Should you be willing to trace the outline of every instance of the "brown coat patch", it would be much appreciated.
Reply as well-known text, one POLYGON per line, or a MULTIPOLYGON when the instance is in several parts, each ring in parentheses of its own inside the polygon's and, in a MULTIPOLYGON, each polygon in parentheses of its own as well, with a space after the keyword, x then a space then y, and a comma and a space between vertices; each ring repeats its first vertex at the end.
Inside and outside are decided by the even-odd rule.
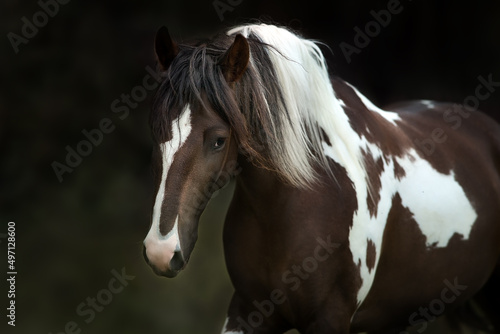
POLYGON ((394 171, 394 176, 399 180, 400 180, 406 176, 406 172, 402 167, 397 161, 394 157, 393 159, 394 171))
POLYGON ((380 200, 381 196, 380 197, 381 183, 380 176, 384 170, 384 166, 382 158, 380 157, 375 161, 370 151, 366 152, 362 150, 363 159, 368 178, 367 183, 367 205, 370 212, 370 216, 373 217, 377 215, 378 204, 380 200))
POLYGON ((369 270, 370 273, 371 271, 375 267, 376 255, 376 248, 372 240, 368 239, 367 240, 367 249, 366 264, 369 270))
POLYGON ((367 108, 353 89, 341 79, 334 77, 332 83, 337 98, 343 100, 346 106, 343 108, 349 119, 351 127, 360 136, 364 137, 370 142, 378 146, 384 154, 386 160, 388 155, 397 156, 401 156, 406 152, 407 148, 412 146, 411 142, 409 141, 401 130, 378 113, 367 108))

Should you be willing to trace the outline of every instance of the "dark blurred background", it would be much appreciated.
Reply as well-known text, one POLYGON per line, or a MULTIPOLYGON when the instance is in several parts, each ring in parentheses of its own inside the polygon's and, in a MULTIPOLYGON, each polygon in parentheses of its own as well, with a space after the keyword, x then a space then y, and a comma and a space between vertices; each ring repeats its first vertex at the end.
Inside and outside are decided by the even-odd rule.
MULTIPOLYGON (((39 28, 36 35, 19 44, 17 54, 11 43, 12 33, 23 37, 24 16, 30 23, 42 8, 36 1, 4 0, 0 6, 2 42, 0 48, 1 87, 0 92, 0 268, 6 273, 6 242, 7 222, 15 221, 17 230, 17 316, 15 329, 6 325, 7 286, 4 278, 0 285, 1 333, 63 333, 69 321, 82 333, 174 333, 220 333, 232 290, 224 265, 221 240, 222 222, 231 193, 228 188, 215 198, 205 213, 200 228, 200 237, 187 270, 173 280, 156 277, 144 262, 141 252, 142 241, 147 232, 154 193, 150 169, 152 143, 147 122, 152 91, 122 119, 111 108, 112 102, 141 85, 149 67, 156 68, 152 45, 154 34, 161 25, 166 25, 178 41, 188 41, 194 37, 207 37, 230 26, 258 19, 291 27, 306 36, 326 43, 332 50, 323 47, 332 73, 342 77, 356 86, 379 106, 404 99, 426 98, 462 103, 467 96, 474 95, 479 75, 500 82, 500 1, 401 1, 402 10, 348 62, 339 46, 343 42, 354 46, 355 27, 362 29, 374 18, 370 12, 386 9, 390 1, 252 1, 248 0, 192 1, 72 1, 59 5, 58 12, 39 28), (64 173, 60 183, 53 169, 54 161, 65 163, 68 145, 74 149, 85 137, 82 131, 96 129, 103 118, 108 118, 114 126, 71 173, 64 173), (135 277, 90 319, 77 313, 78 306, 97 296, 104 298, 114 270, 121 271, 135 277)), ((480 103, 480 109, 499 120, 500 90, 480 103)), ((43 16, 37 15, 38 22, 43 24, 43 16)))

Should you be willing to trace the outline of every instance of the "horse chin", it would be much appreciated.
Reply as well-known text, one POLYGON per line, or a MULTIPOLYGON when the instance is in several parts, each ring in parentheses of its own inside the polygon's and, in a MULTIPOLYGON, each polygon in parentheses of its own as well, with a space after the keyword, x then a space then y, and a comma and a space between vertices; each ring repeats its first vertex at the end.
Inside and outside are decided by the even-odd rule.
POLYGON ((177 271, 171 270, 169 268, 169 270, 161 272, 159 272, 155 270, 155 273, 160 276, 162 276, 168 278, 174 278, 179 274, 181 270, 177 271))

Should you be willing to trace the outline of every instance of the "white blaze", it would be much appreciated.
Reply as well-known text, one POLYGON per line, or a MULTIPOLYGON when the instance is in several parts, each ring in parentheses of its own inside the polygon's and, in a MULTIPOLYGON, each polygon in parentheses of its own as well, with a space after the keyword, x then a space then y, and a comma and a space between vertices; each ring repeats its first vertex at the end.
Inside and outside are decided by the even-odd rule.
POLYGON ((179 216, 177 215, 173 228, 163 237, 160 232, 160 221, 165 193, 165 187, 167 175, 176 153, 182 146, 188 137, 191 131, 191 111, 188 104, 181 113, 178 119, 172 121, 172 140, 160 144, 160 150, 162 158, 162 169, 161 180, 154 206, 151 229, 145 239, 144 243, 149 261, 161 270, 166 270, 173 256, 175 251, 180 251, 180 242, 178 230, 178 224, 179 216))

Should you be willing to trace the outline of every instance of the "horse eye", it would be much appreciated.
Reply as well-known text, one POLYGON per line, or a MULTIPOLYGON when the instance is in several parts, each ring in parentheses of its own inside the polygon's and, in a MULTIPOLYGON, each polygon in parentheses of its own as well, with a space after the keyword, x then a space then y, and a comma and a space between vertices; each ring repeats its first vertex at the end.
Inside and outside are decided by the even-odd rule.
POLYGON ((227 138, 217 138, 217 140, 215 141, 213 145, 213 149, 217 150, 222 148, 224 146, 226 139, 227 138))

